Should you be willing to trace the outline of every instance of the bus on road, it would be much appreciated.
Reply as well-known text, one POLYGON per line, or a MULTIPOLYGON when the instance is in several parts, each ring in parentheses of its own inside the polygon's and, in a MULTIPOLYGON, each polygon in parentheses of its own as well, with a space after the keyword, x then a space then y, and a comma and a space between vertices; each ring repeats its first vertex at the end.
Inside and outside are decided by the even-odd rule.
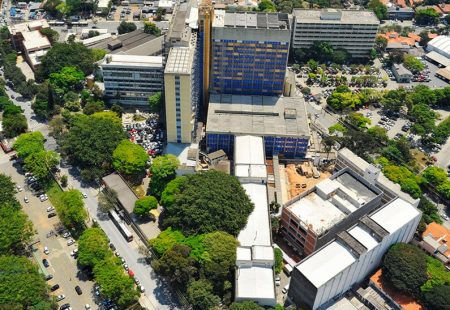
POLYGON ((120 231, 124 237, 128 242, 131 242, 133 240, 133 236, 126 226, 120 218, 118 214, 113 210, 109 211, 109 213, 112 220, 120 231))

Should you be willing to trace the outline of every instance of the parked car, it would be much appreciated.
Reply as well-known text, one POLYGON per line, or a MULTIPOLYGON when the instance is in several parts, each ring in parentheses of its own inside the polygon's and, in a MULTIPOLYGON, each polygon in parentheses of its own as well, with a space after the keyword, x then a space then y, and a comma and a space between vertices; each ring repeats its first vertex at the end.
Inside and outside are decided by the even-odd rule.
POLYGON ((44 254, 48 255, 49 254, 49 250, 47 246, 45 246, 43 251, 44 253, 44 254))
POLYGON ((63 294, 59 295, 58 295, 56 299, 57 303, 58 302, 62 300, 65 299, 65 295, 63 294))
POLYGON ((55 210, 54 207, 51 206, 47 208, 47 212, 51 212, 55 210))
POLYGON ((71 236, 70 232, 66 231, 65 231, 62 236, 65 238, 69 238, 71 236))
POLYGON ((18 192, 21 192, 22 191, 22 187, 19 185, 16 186, 18 192))
POLYGON ((78 254, 78 249, 77 248, 73 250, 72 250, 70 254, 72 256, 73 256, 75 259, 78 254))
POLYGON ((113 252, 114 250, 115 252, 116 248, 113 243, 109 243, 109 246, 113 252))
POLYGON ((68 247, 69 246, 75 243, 74 239, 70 238, 67 242, 68 247))
POLYGON ((45 280, 48 281, 52 279, 53 277, 53 275, 49 274, 45 276, 45 280))
POLYGON ((28 197, 24 197, 24 201, 25 203, 29 203, 29 201, 28 197))
POLYGON ((72 309, 69 303, 65 303, 67 304, 64 304, 58 309, 63 310, 70 310, 72 309))
POLYGON ((82 195, 85 199, 88 197, 86 193, 83 192, 82 195))
POLYGON ((48 260, 46 259, 42 259, 42 262, 44 266, 48 268, 50 266, 48 260))
POLYGON ((80 295, 82 294, 82 291, 80 287, 78 285, 77 287, 76 285, 75 290, 79 296, 80 295))
POLYGON ((48 218, 51 218, 56 216, 57 214, 54 212, 52 212, 48 214, 48 218))
POLYGON ((52 292, 55 291, 60 288, 59 284, 54 284, 56 285, 53 285, 50 289, 52 292))

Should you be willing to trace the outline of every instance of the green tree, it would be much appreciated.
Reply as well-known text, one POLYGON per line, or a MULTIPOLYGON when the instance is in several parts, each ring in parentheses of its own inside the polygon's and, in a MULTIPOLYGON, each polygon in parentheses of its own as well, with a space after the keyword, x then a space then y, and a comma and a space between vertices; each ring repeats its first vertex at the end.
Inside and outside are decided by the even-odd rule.
POLYGON ((397 289, 402 292, 406 292, 416 296, 420 291, 420 287, 428 280, 427 271, 426 254, 421 251, 420 249, 415 246, 403 243, 399 243, 392 246, 385 255, 383 261, 383 276, 397 289))
POLYGON ((78 263, 82 266, 86 266, 92 268, 100 262, 113 256, 109 248, 109 244, 108 239, 105 233, 99 228, 88 228, 83 232, 78 241, 78 263))
POLYGON ((0 192, 0 203, 7 203, 12 204, 17 203, 17 200, 15 195, 16 193, 15 183, 12 181, 11 177, 6 175, 7 174, 0 173, 0 188, 2 189, 0 192))
POLYGON ((428 31, 424 30, 425 31, 420 32, 419 36, 421 37, 420 42, 419 42, 421 46, 426 46, 430 40, 428 31))
POLYGON ((144 216, 148 216, 150 211, 157 208, 158 204, 158 203, 157 199, 153 196, 147 196, 137 200, 134 207, 133 212, 135 214, 142 217, 144 216))
POLYGON ((12 138, 15 137, 20 134, 25 132, 28 128, 27 120, 25 116, 21 114, 18 114, 14 115, 4 116, 2 125, 3 127, 3 131, 4 135, 8 138, 12 138))
POLYGON ((71 189, 62 193, 60 199, 61 203, 55 205, 56 210, 61 221, 66 227, 79 227, 83 225, 88 216, 84 204, 82 195, 80 191, 75 189, 71 189))
POLYGON ((352 126, 356 126, 358 128, 366 128, 368 127, 366 126, 371 124, 371 120, 369 118, 363 117, 365 116, 361 113, 353 112, 351 113, 349 113, 346 118, 346 122, 350 123, 352 126))
POLYGON ((421 197, 419 202, 418 209, 422 211, 423 213, 422 218, 426 224, 428 224, 432 222, 442 223, 442 220, 438 212, 439 211, 437 207, 430 200, 425 197, 421 197))
POLYGON ((281 249, 277 248, 275 248, 274 251, 275 258, 275 262, 274 269, 276 274, 282 273, 281 272, 283 268, 283 255, 281 249))
POLYGON ((113 104, 111 108, 111 111, 115 113, 120 117, 122 117, 123 112, 123 108, 119 105, 117 104, 113 104))
POLYGON ((34 234, 33 226, 24 212, 20 210, 20 205, 17 203, 10 203, 2 202, 0 205, 0 254, 5 254, 22 253, 26 245, 34 234))
POLYGON ((258 10, 264 12, 276 12, 277 10, 275 4, 270 0, 262 0, 258 5, 258 10))
POLYGON ((174 202, 175 200, 176 195, 178 195, 181 191, 184 185, 187 180, 186 178, 181 176, 182 177, 177 177, 173 180, 169 182, 162 193, 160 202, 162 206, 166 208, 170 208, 174 202))
POLYGON ((443 263, 439 260, 433 257, 427 256, 427 270, 428 280, 425 284, 421 286, 421 291, 426 292, 432 290, 437 286, 444 285, 450 285, 450 274, 443 263))
POLYGON ((149 106, 151 111, 155 112, 159 112, 161 110, 163 102, 162 92, 156 92, 148 98, 149 106))
POLYGON ((229 310, 264 310, 264 308, 260 306, 256 303, 252 301, 243 301, 241 302, 234 302, 230 305, 229 310))
POLYGON ((34 153, 37 153, 44 150, 44 136, 39 132, 31 132, 29 133, 25 133, 20 135, 17 139, 13 146, 18 156, 25 159, 30 155, 34 153))
POLYGON ((63 67, 59 72, 51 73, 49 79, 54 91, 59 95, 63 95, 70 90, 80 90, 85 77, 82 71, 76 67, 72 66, 73 67, 63 67))
POLYGON ((25 167, 30 171, 37 177, 41 179, 45 179, 49 177, 50 173, 59 163, 60 159, 59 154, 53 151, 47 151, 43 150, 35 153, 30 154, 29 156, 25 158, 24 163, 25 161, 25 167))
POLYGON ((49 40, 51 44, 55 44, 59 39, 59 33, 56 31, 50 28, 43 28, 39 30, 42 35, 46 36, 49 40))
POLYGON ((447 181, 447 173, 441 168, 434 166, 429 166, 423 171, 422 176, 426 182, 432 185, 437 186, 447 181))
POLYGON ((177 230, 174 230, 170 227, 160 233, 156 238, 149 240, 149 244, 158 255, 161 256, 175 245, 178 244, 182 244, 186 239, 182 232, 177 230))
POLYGON ((172 206, 165 208, 165 216, 162 224, 166 227, 171 227, 179 229, 188 234, 195 233, 206 233, 218 230, 224 231, 236 236, 241 229, 245 227, 249 215, 253 209, 253 205, 237 179, 237 178, 218 171, 207 171, 207 172, 185 176, 187 180, 180 193, 176 196, 175 201, 172 206))
POLYGON ((157 36, 157 37, 161 35, 161 31, 154 23, 150 22, 145 22, 144 25, 144 32, 150 34, 157 36))
POLYGON ((210 281, 202 279, 196 281, 192 281, 189 285, 187 291, 188 299, 194 310, 199 310, 210 309, 214 307, 219 305, 220 299, 218 296, 214 295, 213 290, 213 286, 210 281))
POLYGON ((426 104, 415 104, 408 112, 414 121, 414 125, 412 127, 412 131, 417 134, 423 136, 433 132, 435 126, 434 125, 436 117, 436 113, 426 104))
POLYGON ((86 179, 98 179, 107 171, 111 168, 112 162, 112 154, 114 150, 121 141, 126 138, 121 125, 117 122, 111 119, 100 117, 81 115, 75 115, 72 120, 68 132, 61 138, 60 145, 64 153, 74 161, 82 170, 87 171, 82 177, 86 179))
POLYGON ((154 19, 152 20, 157 21, 161 21, 166 13, 166 9, 159 7, 156 12, 155 15, 154 19))
POLYGON ((50 309, 51 304, 47 296, 47 285, 43 277, 38 271, 38 267, 30 260, 24 256, 0 256, 0 270, 3 270, 0 274, 0 305, 4 305, 3 309, 50 309), (43 308, 36 308, 39 304, 43 308))
POLYGON ((136 24, 132 22, 128 22, 122 21, 118 27, 117 29, 119 34, 123 34, 131 32, 136 30, 137 28, 136 24))
POLYGON ((406 95, 407 95, 405 90, 403 89, 400 89, 396 90, 391 90, 382 98, 381 102, 383 111, 387 113, 394 112, 399 112, 404 105, 405 105, 406 95))
POLYGON ((91 115, 95 113, 101 112, 105 109, 105 105, 104 104, 102 101, 90 101, 85 105, 83 109, 83 113, 87 115, 91 115))
POLYGON ((151 194, 156 197, 160 197, 165 187, 169 182, 175 178, 176 174, 176 169, 178 169, 180 163, 176 156, 169 154, 157 157, 153 160, 152 165, 150 169, 151 174, 151 179, 150 183, 149 188, 151 194))
POLYGON ((368 5, 368 8, 372 10, 380 21, 388 18, 387 9, 387 7, 379 0, 371 0, 368 5))
POLYGON ((130 141, 125 139, 120 142, 116 148, 113 153, 113 167, 118 171, 123 174, 130 175, 137 174, 144 171, 148 158, 148 154, 141 146, 130 141))
POLYGON ((332 134, 337 133, 335 132, 345 133, 347 130, 345 126, 340 123, 336 123, 328 128, 329 133, 332 134))
POLYGON ((113 209, 117 206, 118 202, 118 195, 116 191, 111 189, 105 189, 99 193, 98 197, 98 201, 99 211, 106 213, 113 209))
POLYGON ((404 58, 404 66, 408 69, 414 73, 418 73, 424 70, 425 66, 423 63, 412 55, 405 55, 404 58))
POLYGON ((387 46, 388 41, 387 38, 381 36, 377 36, 375 40, 375 48, 378 53, 383 53, 385 50, 387 46))
POLYGON ((61 184, 61 186, 65 188, 66 186, 67 188, 68 182, 68 176, 66 175, 62 175, 60 180, 61 184))
POLYGON ((428 310, 448 310, 450 309, 449 304, 450 306, 450 287, 447 283, 447 285, 441 285, 435 286, 432 290, 428 291, 424 294, 424 300, 428 310))
POLYGON ((420 9, 416 10, 415 15, 415 20, 418 25, 434 25, 438 22, 440 15, 440 14, 436 12, 433 8, 429 8, 425 9, 420 9))
POLYGON ((340 48, 335 50, 334 50, 333 54, 331 58, 332 61, 337 64, 343 64, 347 62, 351 57, 351 56, 348 52, 348 51, 342 48, 340 48))
POLYGON ((92 73, 94 69, 94 63, 95 61, 91 50, 81 43, 55 43, 52 47, 42 58, 41 63, 42 64, 39 68, 37 75, 40 80, 49 77, 51 73, 60 72, 65 67, 74 67, 82 71, 84 75, 88 75, 92 73))
POLYGON ((152 261, 152 266, 156 273, 161 275, 165 277, 175 286, 183 288, 187 285, 197 272, 194 259, 189 256, 191 249, 185 245, 178 244, 173 246, 173 248, 165 252, 163 256, 159 259, 152 261))
POLYGON ((91 51, 95 62, 101 60, 106 56, 107 52, 106 50, 98 48, 92 48, 91 51))

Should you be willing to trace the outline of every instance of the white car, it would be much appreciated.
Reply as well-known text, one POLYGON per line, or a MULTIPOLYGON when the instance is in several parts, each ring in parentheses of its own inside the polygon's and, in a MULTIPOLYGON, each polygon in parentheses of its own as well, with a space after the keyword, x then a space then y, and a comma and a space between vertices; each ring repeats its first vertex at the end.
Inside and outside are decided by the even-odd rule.
POLYGON ((87 194, 83 192, 82 195, 85 199, 87 198, 87 194))
POLYGON ((55 210, 54 207, 51 206, 47 208, 47 212, 51 212, 55 210))
POLYGON ((64 232, 62 236, 65 238, 69 238, 71 236, 70 232, 66 231, 67 232, 64 232))
POLYGON ((89 304, 86 304, 85 307, 86 310, 90 310, 91 308, 89 304))
POLYGON ((21 192, 22 191, 22 187, 19 185, 16 186, 18 192, 21 192))
POLYGON ((45 246, 43 251, 44 253, 44 254, 48 255, 49 254, 49 250, 48 247, 45 246))
POLYGON ((48 196, 45 194, 41 194, 43 195, 39 195, 41 196, 39 197, 41 202, 48 200, 48 196))
POLYGON ((65 299, 65 295, 63 294, 59 295, 58 295, 56 299, 57 302, 58 300, 58 302, 64 299, 65 299))
POLYGON ((24 197, 24 201, 25 203, 29 203, 29 199, 26 197, 24 197))
POLYGON ((72 250, 70 254, 70 255, 74 257, 76 254, 77 256, 78 251, 77 247, 76 249, 72 250))
POLYGON ((123 264, 124 269, 125 269, 127 272, 129 268, 127 264, 123 264))
POLYGON ((139 289, 142 293, 146 291, 145 290, 144 286, 140 285, 139 288, 139 289))
POLYGON ((67 245, 69 246, 75 243, 75 240, 71 238, 67 241, 67 245))

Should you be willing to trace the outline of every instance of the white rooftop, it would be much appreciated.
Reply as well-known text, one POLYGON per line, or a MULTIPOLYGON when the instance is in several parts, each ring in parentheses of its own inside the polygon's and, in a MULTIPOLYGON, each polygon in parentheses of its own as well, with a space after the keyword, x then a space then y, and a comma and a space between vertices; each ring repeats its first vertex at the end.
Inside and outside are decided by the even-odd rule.
POLYGON ((242 186, 251 200, 254 204, 254 209, 248 219, 246 227, 242 229, 238 236, 238 240, 241 246, 249 246, 258 245, 271 246, 271 231, 269 223, 269 215, 266 185, 263 184, 247 183, 241 185, 242 186))
POLYGON ((237 247, 236 260, 239 261, 246 261, 250 262, 252 259, 252 252, 251 248, 247 247, 237 247))
POLYGON ((252 259, 255 260, 274 261, 274 250, 272 246, 253 246, 252 249, 252 259))
POLYGON ((111 0, 98 0, 97 7, 97 8, 101 9, 104 8, 108 8, 108 6, 111 0))
POLYGON ((111 54, 107 54, 100 65, 104 67, 113 66, 136 67, 153 67, 157 68, 159 67, 163 67, 163 56, 141 56, 131 55, 111 54))
POLYGON ((369 250, 370 250, 376 247, 378 243, 376 239, 371 236, 370 233, 365 230, 361 227, 360 226, 356 226, 348 230, 349 234, 353 236, 356 239, 364 246, 369 250))
POLYGON ((23 44, 25 48, 28 52, 30 52, 43 49, 47 49, 51 47, 50 41, 49 41, 47 37, 42 35, 39 30, 33 30, 35 31, 22 32, 23 37, 24 39, 23 44))
POLYGON ((263 138, 254 136, 245 135, 243 136, 236 136, 235 139, 235 176, 240 177, 248 177, 267 178, 267 172, 265 164, 264 153, 264 145, 263 138))
POLYGON ((272 267, 267 267, 253 266, 251 267, 241 267, 237 269, 236 274, 236 299, 250 299, 257 300, 261 298, 270 299, 275 299, 274 281, 274 277, 272 267))
POLYGON ((305 260, 296 267, 314 286, 318 288, 327 282, 343 270, 356 261, 352 254, 343 246, 337 242, 334 241, 321 249, 305 260))
POLYGON ((165 71, 166 74, 170 73, 175 74, 191 74, 192 70, 193 63, 194 57, 194 52, 193 48, 189 47, 171 47, 167 60, 165 71))
POLYGON ((391 234, 399 229, 414 218, 421 214, 420 212, 409 203, 402 199, 398 198, 383 207, 373 214, 371 218, 387 231, 391 234))

